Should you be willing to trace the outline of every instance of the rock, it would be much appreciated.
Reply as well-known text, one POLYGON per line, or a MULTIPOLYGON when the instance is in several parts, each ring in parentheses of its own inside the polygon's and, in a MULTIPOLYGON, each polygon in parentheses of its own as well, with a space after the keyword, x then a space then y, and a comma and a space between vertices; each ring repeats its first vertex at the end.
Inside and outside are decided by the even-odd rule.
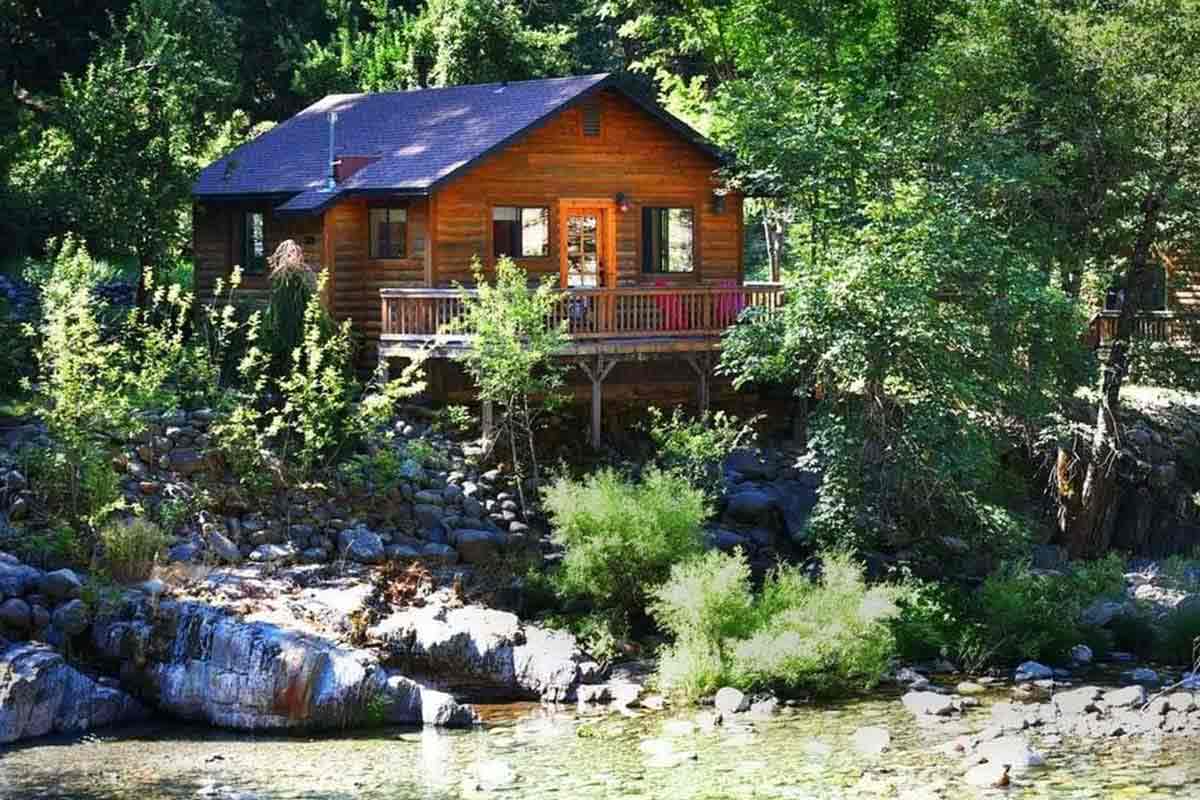
POLYGON ((28 499, 24 496, 18 494, 9 504, 8 517, 11 521, 16 522, 23 520, 28 516, 30 509, 30 504, 28 499))
POLYGON ((420 556, 423 558, 434 562, 448 565, 457 563, 458 559, 458 552, 451 546, 434 542, 427 542, 421 547, 420 556))
POLYGON ((67 636, 75 636, 87 629, 89 622, 87 609, 82 600, 77 599, 58 606, 52 613, 52 625, 67 636))
POLYGON ((726 517, 739 524, 751 526, 773 528, 777 527, 779 515, 779 503, 774 495, 758 488, 743 488, 727 498, 725 510, 726 517))
POLYGON ((1108 625, 1116 618, 1125 614, 1127 610, 1125 603, 1104 600, 1098 600, 1087 607, 1080 615, 1080 621, 1085 625, 1096 627, 1104 627, 1108 625))
POLYGON ((168 550, 167 557, 167 562, 180 563, 193 563, 200 560, 201 552, 201 548, 193 542, 188 541, 174 545, 168 550))
POLYGON ((988 763, 972 767, 963 778, 970 785, 979 787, 1002 788, 1007 787, 1010 783, 1009 775, 1010 769, 1007 765, 988 763))
POLYGON ((894 678, 897 684, 908 688, 917 691, 923 690, 929 687, 930 683, 929 679, 924 675, 908 667, 902 667, 896 671, 894 678))
POLYGON ((54 602, 72 599, 80 597, 82 590, 82 583, 78 576, 70 569, 60 569, 43 575, 38 585, 39 592, 54 602))
POLYGON ((777 469, 772 461, 760 450, 749 448, 739 448, 731 451, 724 464, 725 469, 734 471, 746 478, 752 480, 771 480, 777 475, 777 469))
POLYGON ((1044 760, 1042 756, 1031 748, 1029 744, 1022 736, 1005 736, 991 741, 982 742, 975 750, 975 755, 986 760, 989 764, 998 764, 1010 767, 1017 772, 1023 771, 1044 765, 1044 760))
POLYGON ((201 471, 206 467, 205 457, 197 450, 189 448, 179 448, 170 451, 164 458, 163 468, 185 475, 191 475, 201 471))
POLYGON ((883 727, 869 726, 857 728, 851 736, 851 743, 855 750, 865 755, 878 755, 890 749, 891 743, 891 736, 889 731, 883 727))
POLYGON ((475 776, 477 788, 484 791, 493 791, 511 786, 517 779, 516 773, 507 762, 496 759, 478 763, 475 769, 475 776))
POLYGON ((909 691, 901 698, 905 708, 918 717, 925 716, 935 716, 942 717, 950 715, 962 710, 953 697, 936 693, 931 691, 909 691))
POLYGON ((471 564, 478 564, 491 562, 498 557, 505 544, 505 537, 501 534, 493 531, 475 530, 466 529, 455 531, 453 538, 453 542, 459 555, 464 562, 471 564))
POLYGON ((342 530, 338 535, 338 551, 342 557, 349 561, 365 564, 374 564, 381 563, 385 558, 385 549, 379 534, 361 526, 342 530))
POLYGON ((457 702, 451 694, 430 688, 397 673, 391 671, 387 676, 380 694, 384 701, 383 721, 392 724, 422 724, 440 727, 470 727, 478 723, 478 716, 471 707, 457 702))
POLYGON ((1061 715, 1080 715, 1098 710, 1096 703, 1104 694, 1102 690, 1093 686, 1089 686, 1055 694, 1052 698, 1052 703, 1057 713, 1061 715))
POLYGON ((1034 661, 1028 661, 1019 665, 1015 673, 1014 678, 1015 682, 1023 682, 1045 680, 1052 680, 1054 676, 1053 669, 1049 667, 1034 661))
POLYGON ((368 636, 382 645, 390 663, 404 664, 410 677, 436 676, 439 686, 449 690, 469 692, 472 698, 541 699, 550 702, 568 702, 576 700, 576 690, 585 677, 582 667, 591 660, 579 649, 572 635, 559 631, 550 631, 522 623, 513 613, 472 605, 454 608, 432 602, 424 606, 404 608, 383 619, 368 630, 368 636))
POLYGON ((1103 698, 1104 704, 1110 708, 1139 708, 1146 703, 1147 693, 1145 687, 1140 685, 1135 685, 1105 693, 1103 698))
POLYGON ((51 624, 52 618, 50 611, 43 606, 35 603, 31 607, 31 623, 33 631, 40 631, 51 624))
POLYGON ((718 690, 714 698, 714 706, 717 711, 726 716, 747 710, 749 706, 749 701, 745 694, 736 688, 724 687, 718 690))
POLYGON ((1093 660, 1094 656, 1092 649, 1085 644, 1080 644, 1071 648, 1070 653, 1070 657, 1075 664, 1082 665, 1090 664, 1093 660))
POLYGON ((419 551, 411 546, 400 544, 386 545, 384 548, 385 559, 389 561, 410 561, 418 559, 421 555, 419 551))
POLYGON ((753 715, 759 717, 769 717, 778 713, 780 704, 778 700, 774 697, 768 697, 768 698, 751 703, 748 711, 753 715))
POLYGON ((0 625, 21 633, 29 631, 33 625, 32 612, 29 604, 21 598, 13 597, 0 604, 0 625))
POLYGON ((77 733, 146 717, 146 710, 126 693, 118 689, 100 684, 67 664, 61 656, 46 645, 31 643, 11 644, 0 653, 0 743, 8 743, 52 733, 77 733))
POLYGON ((285 561, 293 557, 295 554, 294 550, 289 546, 274 544, 262 544, 250 552, 249 559, 254 562, 265 563, 280 561, 285 561))
POLYGON ((14 597, 26 595, 38 587, 43 577, 40 571, 32 567, 14 561, 0 562, 0 597, 14 597))
POLYGON ((955 690, 957 694, 965 696, 973 696, 983 694, 987 691, 985 687, 978 683, 970 681, 965 681, 958 683, 955 690))
POLYGON ((242 560, 240 551, 236 544, 226 536, 218 531, 212 531, 208 537, 208 544, 214 556, 220 561, 229 564, 238 564, 242 560))
POLYGON ((1155 670, 1147 668, 1138 668, 1120 673, 1123 682, 1150 685, 1158 685, 1160 681, 1159 675, 1155 670))

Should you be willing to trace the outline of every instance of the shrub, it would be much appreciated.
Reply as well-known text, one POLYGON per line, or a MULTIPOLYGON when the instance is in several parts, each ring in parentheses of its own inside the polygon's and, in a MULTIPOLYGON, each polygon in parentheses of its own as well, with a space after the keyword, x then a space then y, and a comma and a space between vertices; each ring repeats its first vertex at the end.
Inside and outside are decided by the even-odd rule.
POLYGON ((744 556, 711 552, 702 557, 675 567, 668 582, 657 590, 652 608, 656 620, 674 636, 674 643, 665 650, 659 663, 659 677, 664 686, 693 700, 727 684, 747 689, 767 688, 782 692, 803 691, 826 694, 869 688, 881 680, 896 649, 889 622, 897 613, 897 588, 886 586, 867 587, 861 567, 846 553, 832 552, 824 555, 824 573, 818 581, 811 581, 798 567, 782 566, 768 576, 758 597, 751 592, 749 570, 744 556))
POLYGON ((655 448, 654 458, 661 468, 676 472, 713 497, 719 494, 722 478, 722 464, 732 451, 753 434, 749 424, 739 424, 738 419, 723 412, 705 413, 698 417, 690 417, 677 407, 669 417, 660 408, 650 407, 649 412, 650 418, 647 429, 655 448))
POLYGON ((1200 607, 1193 604, 1172 610, 1162 622, 1160 639, 1157 643, 1155 650, 1158 658, 1164 662, 1175 665, 1191 665, 1196 662, 1200 643, 1200 607))
POLYGON ((112 522, 100 530, 99 539, 103 549, 102 564, 106 573, 115 580, 122 582, 132 582, 148 579, 156 562, 168 545, 168 540, 157 525, 141 518, 127 522, 112 522))
POLYGON ((664 581, 673 565, 700 552, 703 547, 700 525, 707 513, 704 495, 677 475, 651 469, 636 483, 611 470, 600 470, 580 482, 562 477, 545 490, 544 503, 555 530, 555 539, 566 551, 556 582, 565 595, 587 598, 597 609, 610 610, 631 618, 641 614, 648 589, 664 581))

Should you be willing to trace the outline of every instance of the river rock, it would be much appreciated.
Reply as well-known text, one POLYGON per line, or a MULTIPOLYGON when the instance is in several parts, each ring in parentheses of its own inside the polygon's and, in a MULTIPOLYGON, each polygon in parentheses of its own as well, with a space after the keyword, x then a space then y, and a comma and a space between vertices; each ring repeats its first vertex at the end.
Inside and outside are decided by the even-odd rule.
POLYGON ((1135 685, 1107 692, 1103 698, 1104 704, 1110 708, 1139 708, 1145 704, 1147 695, 1146 689, 1140 685, 1135 685))
POLYGON ((24 595, 37 588, 42 578, 42 573, 35 568, 19 563, 15 561, 0 561, 0 597, 16 597, 24 595))
POLYGON ((54 610, 52 616, 52 625, 67 636, 75 636, 86 630, 89 624, 88 611, 82 600, 75 599, 61 605, 54 610))
POLYGON ((383 721, 392 724, 422 724, 443 727, 469 727, 478 723, 478 716, 470 706, 458 703, 452 695, 431 688, 393 671, 389 671, 380 694, 384 701, 383 721))
POLYGON ((1147 668, 1138 668, 1121 673, 1121 677, 1124 682, 1155 686, 1161 682, 1158 674, 1155 670, 1147 668))
POLYGON ((1023 771, 1044 765, 1044 760, 1042 756, 1031 748, 1029 744, 1022 736, 1005 736, 991 741, 982 742, 975 750, 975 755, 991 764, 999 764, 1009 767, 1014 771, 1023 771))
POLYGON ((338 549, 343 558, 356 563, 369 564, 381 563, 385 558, 385 550, 383 542, 379 534, 363 526, 342 530, 338 535, 338 549))
POLYGON ((62 569, 44 574, 38 584, 38 591, 54 602, 58 602, 80 597, 82 590, 82 583, 78 576, 70 569, 62 569))
POLYGON ((1080 644, 1071 648, 1070 652, 1070 656, 1073 663, 1079 665, 1085 665, 1089 664, 1093 661, 1094 655, 1091 648, 1084 644, 1080 644))
POLYGON ((52 733, 76 733, 145 717, 146 710, 126 692, 99 683, 68 665, 60 655, 46 645, 33 643, 11 644, 0 653, 0 743, 8 743, 52 733))
POLYGON ((728 497, 725 512, 727 517, 737 523, 754 526, 774 527, 779 513, 779 505, 775 495, 755 487, 739 491, 728 497))
POLYGON ((368 637, 381 643, 391 662, 402 666, 411 677, 430 676, 447 689, 480 697, 543 699, 552 702, 573 702, 580 682, 595 682, 595 666, 569 634, 524 624, 512 613, 473 605, 455 608, 431 602, 420 608, 410 607, 395 612, 368 630, 368 637))
POLYGON ((15 631, 23 633, 29 630, 32 626, 32 611, 29 604, 21 598, 12 597, 0 604, 0 624, 15 631))
POLYGON ((491 562, 497 558, 503 548, 505 541, 503 534, 491 531, 463 529, 455 531, 453 539, 454 546, 463 562, 470 564, 479 564, 491 562))
POLYGON ((719 713, 726 716, 747 710, 750 702, 744 693, 734 687, 723 687, 717 691, 714 700, 714 706, 719 713))
POLYGON ((1097 711, 1096 701, 1103 697, 1104 691, 1092 685, 1069 691, 1055 694, 1052 699, 1053 706, 1058 714, 1072 716, 1097 711))
POLYGON ((217 559, 228 564, 237 564, 241 562, 241 554, 237 545, 226 536, 218 531, 212 531, 208 537, 208 545, 217 559))
POLYGON ((1054 676, 1054 672, 1052 668, 1035 661, 1027 661, 1019 665, 1014 676, 1014 680, 1019 683, 1024 682, 1044 680, 1052 680, 1054 676))
POLYGON ((1009 777, 1010 767, 1000 764, 986 763, 971 768, 963 778, 969 785, 981 787, 1000 788, 1008 787, 1010 781, 1009 777))
POLYGON ((1095 627, 1104 627, 1108 625, 1116 618, 1127 612, 1125 603, 1106 600, 1098 600, 1083 610, 1080 616, 1080 621, 1085 625, 1095 627))
POLYGON ((860 727, 851 735, 851 743, 855 750, 866 755, 878 755, 889 749, 891 745, 891 735, 887 729, 875 726, 860 727))
POLYGON ((930 691, 911 691, 902 696, 902 702, 907 710, 917 716, 933 716, 942 717, 949 716, 961 710, 955 698, 930 691))

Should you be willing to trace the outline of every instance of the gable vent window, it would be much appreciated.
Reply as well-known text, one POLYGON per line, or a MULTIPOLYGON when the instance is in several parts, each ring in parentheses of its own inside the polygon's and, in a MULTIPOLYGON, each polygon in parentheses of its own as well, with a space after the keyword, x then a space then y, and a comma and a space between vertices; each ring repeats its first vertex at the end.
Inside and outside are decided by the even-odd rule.
POLYGON ((601 115, 600 106, 596 103, 589 103, 582 106, 582 131, 584 136, 593 137, 598 137, 601 133, 601 115))

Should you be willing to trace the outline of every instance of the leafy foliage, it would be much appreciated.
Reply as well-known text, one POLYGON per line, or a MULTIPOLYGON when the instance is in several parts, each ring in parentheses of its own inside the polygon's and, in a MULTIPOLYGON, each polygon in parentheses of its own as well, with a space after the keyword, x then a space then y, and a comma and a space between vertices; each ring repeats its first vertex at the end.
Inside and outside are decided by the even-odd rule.
POLYGON ((647 427, 654 446, 654 458, 661 468, 678 474, 692 485, 701 489, 712 499, 718 494, 723 480, 721 469, 729 454, 752 435, 750 424, 740 424, 737 418, 720 411, 703 413, 700 417, 690 418, 678 407, 668 416, 658 407, 650 407, 647 427))
POLYGON ((168 542, 167 538, 158 526, 148 520, 135 519, 128 522, 111 522, 100 529, 98 538, 102 549, 101 563, 107 575, 116 581, 126 583, 148 579, 157 561, 165 552, 168 542))
POLYGON ((652 611, 657 621, 675 637, 661 657, 658 677, 668 688, 694 700, 728 684, 747 689, 768 688, 776 691, 824 694, 870 688, 883 677, 896 647, 888 622, 896 613, 897 590, 886 586, 867 587, 860 567, 848 554, 833 552, 824 554, 822 578, 814 582, 797 567, 781 566, 768 576, 758 596, 751 590, 749 570, 743 555, 726 555, 715 551, 673 567, 670 580, 655 592, 652 611))
POLYGON ((664 580, 673 565, 700 552, 703 546, 700 525, 707 513, 704 495, 679 475, 650 469, 639 482, 631 481, 608 469, 591 474, 581 482, 562 477, 545 489, 543 504, 553 525, 555 540, 564 547, 563 561, 556 579, 559 590, 568 597, 583 597, 596 608, 613 612, 627 622, 641 616, 649 589, 664 580))

